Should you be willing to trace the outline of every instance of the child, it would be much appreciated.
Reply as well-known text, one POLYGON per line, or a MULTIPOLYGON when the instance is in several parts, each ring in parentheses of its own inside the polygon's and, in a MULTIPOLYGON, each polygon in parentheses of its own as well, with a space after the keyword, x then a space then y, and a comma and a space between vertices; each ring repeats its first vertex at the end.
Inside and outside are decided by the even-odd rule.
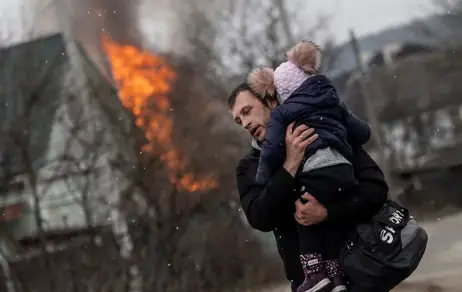
MULTIPOLYGON (((306 149, 305 158, 296 177, 297 189, 302 192, 308 192, 324 205, 338 199, 342 199, 343 191, 357 185, 352 164, 352 147, 360 147, 370 139, 370 129, 368 125, 352 114, 340 100, 330 80, 323 75, 316 75, 321 63, 321 55, 317 46, 310 42, 300 42, 287 52, 288 60, 274 70, 267 68, 258 68, 251 72, 248 78, 249 86, 262 96, 278 96, 280 104, 273 110, 267 127, 256 178, 257 184, 265 184, 283 163, 285 155, 285 131, 287 126, 295 121, 296 125, 305 124, 315 129, 319 137, 306 149)), ((305 276, 304 282, 296 292, 347 291, 343 283, 338 251, 329 255, 322 248, 327 245, 328 238, 335 230, 324 223, 312 226, 298 225, 301 262, 305 276)))

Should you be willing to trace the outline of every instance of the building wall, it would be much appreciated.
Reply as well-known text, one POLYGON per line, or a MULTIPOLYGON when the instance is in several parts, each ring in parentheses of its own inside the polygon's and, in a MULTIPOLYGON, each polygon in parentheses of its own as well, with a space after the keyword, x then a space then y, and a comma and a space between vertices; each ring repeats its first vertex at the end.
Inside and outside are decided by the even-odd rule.
POLYGON ((53 126, 45 166, 33 174, 38 176, 39 180, 36 186, 27 185, 28 179, 26 175, 21 176, 26 185, 25 189, 20 193, 10 192, 2 202, 2 205, 8 205, 19 201, 25 204, 24 213, 20 220, 9 222, 9 228, 16 238, 35 235, 36 231, 36 221, 34 215, 34 195, 33 188, 35 188, 39 198, 41 214, 45 230, 53 230, 65 228, 81 228, 87 226, 84 210, 88 210, 91 215, 92 225, 104 225, 110 223, 110 210, 117 205, 113 196, 116 191, 117 178, 105 159, 107 152, 96 153, 97 157, 91 160, 85 159, 93 149, 83 151, 82 147, 75 146, 64 149, 63 145, 70 141, 69 129, 60 122, 56 121, 53 126), (59 158, 63 153, 72 158, 72 163, 66 162, 59 158), (84 196, 88 197, 89 204, 84 205, 82 200, 84 196), (87 175, 82 174, 86 169, 93 172, 87 175), (75 163, 81 158, 79 166, 75 168, 75 163))
MULTIPOLYGON (((59 104, 58 110, 50 116, 52 127, 46 134, 46 152, 40 156, 40 167, 32 173, 38 178, 36 186, 29 185, 29 177, 26 173, 17 177, 25 182, 26 188, 21 191, 10 191, 5 197, 23 200, 25 207, 25 212, 20 220, 11 221, 6 224, 16 237, 31 236, 36 232, 36 221, 34 215, 34 192, 39 196, 41 215, 44 222, 43 227, 47 230, 84 227, 86 223, 84 209, 89 209, 93 223, 99 225, 111 223, 110 212, 117 206, 119 192, 127 181, 109 165, 109 161, 119 155, 126 157, 130 152, 130 145, 120 133, 114 129, 118 126, 109 119, 108 113, 122 118, 126 114, 112 85, 90 64, 91 60, 80 55, 80 50, 66 50, 65 72, 69 73, 63 78, 55 78, 57 88, 44 97, 49 100, 52 94, 59 104), (111 110, 116 112, 105 113, 100 106, 102 101, 112 105, 111 110), (89 204, 83 209, 82 196, 90 197, 89 204), (83 170, 90 170, 90 174, 82 175, 83 170)), ((53 47, 55 43, 47 39, 42 42, 53 47)), ((131 124, 129 119, 122 119, 122 123, 126 125, 131 124)), ((2 199, 0 205, 10 204, 7 200, 2 199)), ((59 66, 59 71, 64 67, 59 66)))

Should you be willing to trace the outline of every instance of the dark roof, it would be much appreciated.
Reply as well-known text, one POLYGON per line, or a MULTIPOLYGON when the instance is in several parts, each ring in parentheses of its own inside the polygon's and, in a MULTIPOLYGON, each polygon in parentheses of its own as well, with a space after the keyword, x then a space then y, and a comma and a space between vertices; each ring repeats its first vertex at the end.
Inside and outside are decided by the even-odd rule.
POLYGON ((66 72, 67 62, 64 43, 60 35, 54 35, 39 39, 6 48, 0 49, 0 178, 8 178, 24 171, 26 162, 30 161, 32 168, 40 167, 44 162, 54 118, 60 102, 60 95, 61 85, 66 72))

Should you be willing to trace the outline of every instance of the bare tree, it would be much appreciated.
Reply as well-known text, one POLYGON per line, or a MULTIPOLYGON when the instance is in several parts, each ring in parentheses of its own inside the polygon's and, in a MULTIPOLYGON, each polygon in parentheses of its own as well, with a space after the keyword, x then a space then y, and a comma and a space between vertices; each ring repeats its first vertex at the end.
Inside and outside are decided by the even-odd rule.
MULTIPOLYGON (((215 189, 212 181, 201 181, 200 175, 192 174, 186 169, 173 169, 154 152, 142 152, 135 164, 120 160, 114 160, 114 166, 129 177, 129 182, 123 192, 123 203, 127 212, 134 241, 133 260, 138 262, 143 277, 143 289, 157 291, 182 291, 189 289, 200 291, 247 285, 260 281, 269 280, 268 275, 274 271, 268 268, 262 275, 257 275, 249 268, 253 265, 249 257, 254 257, 256 262, 262 262, 259 245, 242 225, 239 215, 226 198, 224 189, 215 189), (139 194, 140 198, 136 199, 132 194, 139 194), (139 207, 140 200, 144 208, 139 207), (245 274, 242 269, 249 269, 245 274)), ((159 149, 160 145, 153 145, 155 149, 159 149)))
MULTIPOLYGON (((134 138, 136 159, 124 159, 118 156, 111 160, 114 168, 127 177, 127 183, 121 192, 121 199, 133 238, 134 245, 132 259, 139 264, 143 281, 143 289, 158 291, 180 291, 191 289, 199 291, 244 285, 245 282, 259 282, 272 271, 256 271, 253 263, 243 258, 243 254, 265 261, 258 244, 243 224, 235 203, 236 197, 229 197, 229 191, 234 188, 234 168, 229 166, 234 163, 236 156, 226 157, 225 153, 236 146, 235 136, 232 131, 224 131, 219 135, 213 133, 215 106, 209 101, 214 99, 207 88, 218 87, 218 83, 202 79, 206 72, 204 68, 186 59, 173 56, 164 57, 109 41, 106 48, 122 102, 134 116, 132 124, 122 136, 135 137, 140 134, 145 137, 134 138), (226 249, 221 246, 226 237, 229 243, 226 249), (201 110, 201 115, 193 115, 194 109, 201 110), (240 260, 230 261, 232 255, 240 260), (241 273, 248 268, 246 274, 241 273)), ((219 111, 220 118, 227 111, 223 104, 219 111)))
MULTIPOLYGON (((47 239, 50 232, 72 230, 78 228, 92 230, 111 221, 107 217, 121 206, 109 196, 111 193, 97 185, 103 181, 97 179, 99 173, 104 167, 105 158, 113 147, 107 143, 107 131, 101 121, 101 115, 88 113, 83 96, 88 95, 97 100, 105 99, 109 95, 115 96, 113 87, 103 93, 99 89, 102 80, 95 80, 96 84, 81 82, 82 76, 77 76, 71 61, 71 53, 65 39, 60 35, 42 36, 26 29, 21 36, 28 40, 24 43, 0 50, 0 60, 2 67, 0 96, 3 102, 1 110, 3 121, 0 133, 2 143, 1 162, 1 185, 8 185, 19 178, 26 186, 25 191, 15 192, 5 188, 9 196, 23 197, 27 201, 29 195, 32 199, 33 226, 23 232, 30 233, 40 241, 40 253, 33 256, 38 260, 35 264, 44 264, 44 270, 51 274, 55 270, 60 270, 64 263, 55 258, 56 245, 47 239), (114 207, 100 208, 111 204, 111 199, 114 207), (61 217, 67 222, 60 222, 61 217)), ((61 290, 62 277, 51 276, 39 277, 42 284, 47 291, 61 290)), ((25 279, 23 274, 19 285, 25 290, 31 279, 25 279)), ((126 243, 126 237, 119 245, 120 254, 126 243)), ((113 227, 116 234, 120 222, 114 222, 113 227)), ((22 255, 20 259, 29 259, 33 254, 22 255)), ((105 176, 108 184, 115 178, 105 176)), ((14 239, 22 239, 23 233, 14 239)), ((95 289, 94 284, 86 289, 95 289)), ((108 283, 115 282, 113 277, 108 283)), ((27 275, 36 275, 27 271, 27 275)))
POLYGON ((302 12, 306 4, 301 2, 277 0, 264 2, 251 0, 231 1, 215 1, 206 5, 198 0, 190 3, 190 8, 182 10, 190 15, 190 21, 184 21, 184 34, 189 36, 189 44, 192 49, 191 57, 200 54, 208 56, 208 65, 215 76, 226 82, 240 78, 252 68, 259 65, 265 65, 275 67, 283 60, 285 51, 297 41, 304 39, 312 39, 319 43, 324 41, 323 47, 325 52, 324 65, 325 69, 333 65, 333 59, 332 41, 324 36, 327 36, 329 18, 325 15, 311 15, 308 24, 302 12))
MULTIPOLYGON (((46 244, 44 228, 44 221, 40 205, 40 200, 42 192, 40 188, 38 169, 44 161, 40 156, 45 155, 43 140, 38 141, 43 133, 37 127, 43 120, 44 116, 52 117, 60 101, 51 99, 44 105, 44 93, 53 91, 50 80, 57 77, 59 62, 60 54, 49 61, 44 58, 29 58, 28 49, 22 47, 16 50, 3 49, 1 58, 2 66, 3 97, 6 105, 5 112, 6 120, 3 124, 2 141, 6 146, 3 155, 2 164, 5 174, 6 184, 15 175, 22 174, 25 184, 33 199, 33 216, 38 237, 41 241, 43 252, 46 253, 46 244), (17 76, 16 72, 22 72, 17 76)), ((49 122, 44 131, 51 131, 49 122)), ((51 264, 45 259, 45 263, 48 268, 51 264)))
MULTIPOLYGON (((62 269, 67 263, 56 258, 55 251, 56 245, 47 239, 47 235, 52 231, 66 232, 77 229, 90 233, 93 241, 102 236, 98 230, 105 226, 112 226, 112 233, 115 239, 120 261, 118 266, 103 268, 95 265, 92 277, 75 277, 74 281, 86 283, 86 289, 109 289, 118 283, 117 276, 113 275, 105 283, 99 283, 97 276, 107 273, 109 268, 113 271, 121 268, 126 276, 123 281, 131 287, 126 291, 140 291, 133 286, 135 276, 132 271, 136 266, 130 256, 131 238, 128 233, 124 207, 112 187, 118 185, 118 179, 107 163, 110 156, 118 151, 112 145, 117 143, 111 136, 107 120, 102 112, 86 113, 80 93, 84 91, 96 100, 104 100, 109 95, 114 97, 113 102, 118 102, 114 89, 105 84, 106 90, 100 91, 93 83, 85 83, 85 90, 69 85, 77 83, 68 72, 73 72, 68 59, 60 56, 66 56, 62 38, 58 35, 39 40, 42 44, 32 43, 24 44, 20 47, 9 48, 6 52, 18 54, 19 59, 5 58, 18 66, 15 81, 23 79, 24 83, 9 83, 11 92, 21 96, 22 105, 17 116, 8 111, 15 123, 1 134, 11 142, 5 150, 16 150, 4 157, 16 157, 21 168, 20 173, 24 178, 34 202, 33 210, 36 233, 40 239, 41 253, 37 256, 45 261, 47 271, 62 269), (40 56, 40 49, 60 49, 54 56, 58 58, 61 66, 43 67, 51 58, 40 56), (44 87, 34 86, 34 77, 45 75, 44 87), (46 123, 50 123, 46 131, 37 133, 37 125, 42 126, 46 123), (39 143, 35 139, 42 139, 41 153, 34 147, 39 143), (67 218, 64 223, 59 221, 64 213, 67 218), (34 63, 37 67, 29 68, 34 63)), ((49 281, 48 291, 61 290, 65 277, 42 277, 41 282, 49 281)), ((78 258, 71 265, 78 266, 84 264, 87 257, 83 251, 86 243, 81 243, 82 262, 78 258)), ((9 171, 17 165, 8 164, 3 167, 9 171)), ((21 284, 28 285, 26 278, 21 284)), ((94 82, 101 86, 101 80, 94 82)), ((3 66, 5 70, 11 67, 3 66)), ((7 179, 17 173, 12 173, 7 179)), ((71 278, 76 274, 70 273, 71 278)), ((98 248, 92 244, 92 248, 98 248)))

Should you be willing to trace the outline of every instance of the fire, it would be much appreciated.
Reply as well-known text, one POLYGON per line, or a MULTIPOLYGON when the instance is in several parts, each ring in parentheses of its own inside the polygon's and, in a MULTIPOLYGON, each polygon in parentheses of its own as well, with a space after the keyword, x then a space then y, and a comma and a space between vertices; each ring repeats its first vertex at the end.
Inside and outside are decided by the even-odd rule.
POLYGON ((143 147, 143 152, 150 152, 154 151, 153 147, 160 147, 161 152, 160 157, 169 170, 170 181, 175 184, 181 189, 191 192, 208 190, 217 187, 217 182, 212 178, 198 178, 192 173, 186 171, 188 162, 176 148, 172 140, 172 136, 174 125, 169 113, 171 109, 168 95, 172 81, 176 76, 175 72, 163 59, 148 52, 139 50, 133 46, 118 44, 106 37, 103 40, 103 48, 107 54, 112 68, 113 77, 119 88, 119 95, 124 106, 134 114, 136 125, 144 130, 145 136, 148 141, 143 147))

